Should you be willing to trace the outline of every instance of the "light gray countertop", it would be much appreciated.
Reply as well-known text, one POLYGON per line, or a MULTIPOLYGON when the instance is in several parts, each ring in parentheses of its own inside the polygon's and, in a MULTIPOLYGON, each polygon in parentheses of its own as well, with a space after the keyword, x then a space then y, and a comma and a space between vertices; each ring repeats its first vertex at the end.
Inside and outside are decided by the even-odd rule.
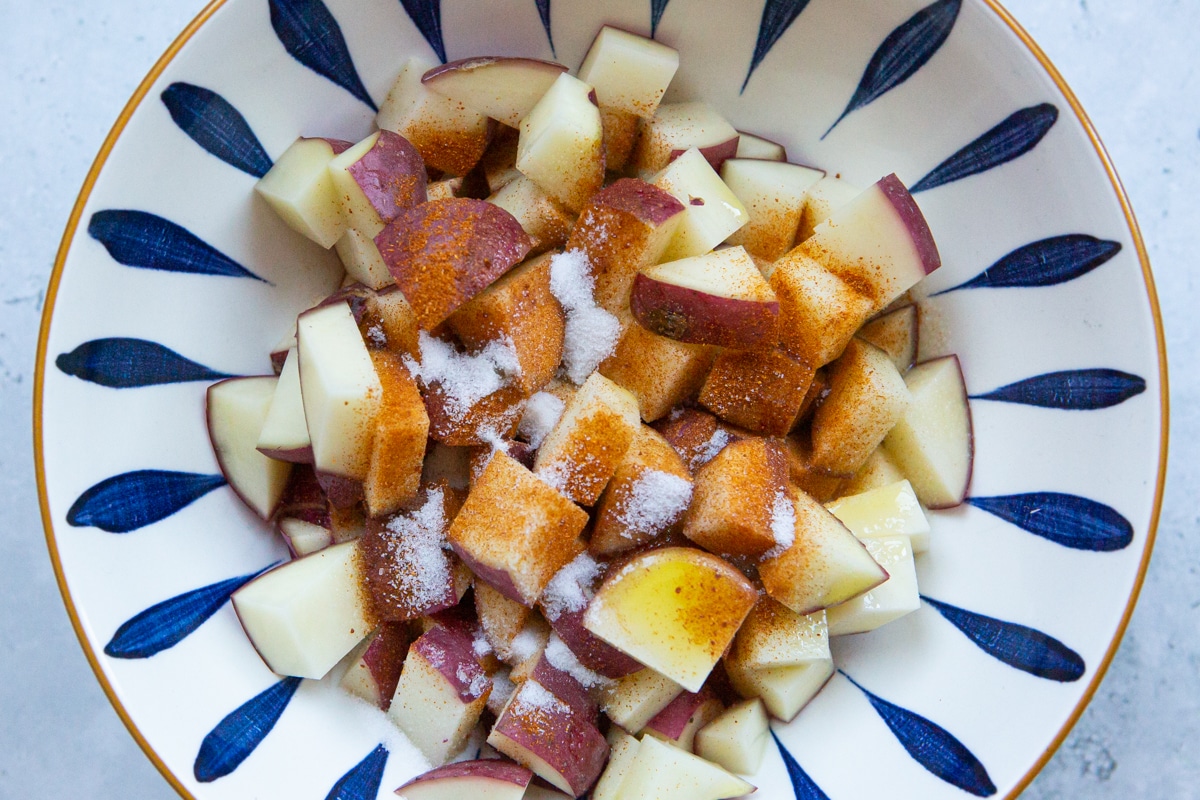
MULTIPOLYGON (((109 3, 54 0, 44 3, 0 2, 0 155, 5 191, 0 199, 0 501, 5 509, 0 537, 0 798, 171 798, 176 796, 127 734, 91 673, 67 619, 47 556, 36 500, 30 430, 35 345, 44 292, 63 227, 92 159, 127 98, 167 45, 200 9, 201 0, 119 0, 109 3)), ((1200 244, 1200 4, 1183 0, 1010 0, 1008 7, 1036 38, 1076 92, 1110 150, 1140 220, 1158 285, 1171 357, 1172 454, 1157 547, 1138 609, 1110 672, 1070 737, 1023 797, 1030 800, 1200 797, 1200 763, 1192 746, 1200 737, 1200 551, 1193 491, 1200 473, 1200 414, 1191 406, 1200 391, 1196 351, 1200 320, 1195 262, 1200 244)))

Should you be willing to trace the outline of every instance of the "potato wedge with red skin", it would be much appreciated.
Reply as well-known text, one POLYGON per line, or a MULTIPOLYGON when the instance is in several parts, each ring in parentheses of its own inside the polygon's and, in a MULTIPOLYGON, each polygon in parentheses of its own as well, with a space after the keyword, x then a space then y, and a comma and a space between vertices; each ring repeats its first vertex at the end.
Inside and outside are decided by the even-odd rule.
POLYGON ((696 473, 693 500, 684 518, 682 529, 684 535, 701 547, 716 554, 759 556, 778 545, 773 528, 777 502, 787 494, 787 464, 783 448, 776 441, 750 437, 730 444, 696 473))
POLYGON ((345 230, 347 223, 338 194, 328 169, 329 162, 340 153, 352 146, 351 142, 334 139, 300 137, 288 148, 255 186, 255 190, 272 208, 289 227, 323 247, 332 247, 345 230))
POLYGON ((915 364, 919 348, 919 313, 917 305, 913 304, 900 307, 881 316, 863 326, 856 335, 860 338, 887 352, 898 370, 903 374, 915 364))
POLYGON ((732 247, 704 255, 644 268, 635 278, 630 299, 630 310, 640 325, 657 334, 683 342, 712 345, 741 350, 769 349, 777 340, 778 300, 744 248, 732 247))
POLYGON ((728 350, 717 356, 700 392, 699 402, 728 422, 751 431, 773 436, 786 436, 800 417, 815 371, 810 364, 794 358, 778 347, 764 352, 743 352, 728 350))
POLYGON ((456 310, 525 258, 533 242, 511 214, 485 201, 463 198, 454 198, 429 202, 403 211, 380 232, 375 241, 397 284, 410 304, 421 328, 429 331, 440 324, 456 310))
POLYGON ((345 217, 350 226, 369 236, 374 236, 403 210, 426 202, 426 176, 425 165, 418 151, 407 139, 389 130, 380 130, 334 157, 328 168, 343 206, 345 217))
POLYGON ((785 146, 772 140, 743 131, 738 131, 739 135, 738 149, 735 157, 741 159, 757 159, 778 162, 784 162, 788 160, 785 146))
POLYGON ((696 734, 724 711, 724 705, 711 690, 706 687, 697 693, 684 692, 648 722, 644 730, 645 735, 652 736, 689 752, 693 752, 696 734))
POLYGON ((721 178, 747 208, 749 219, 746 225, 730 236, 727 242, 733 245, 743 245, 748 252, 767 261, 775 261, 792 249, 800 223, 808 190, 825 175, 823 171, 795 164, 756 159, 727 159, 721 170, 721 178))
POLYGON ((276 460, 308 464, 313 463, 313 452, 301 396, 297 351, 293 348, 288 352, 267 414, 259 434, 256 447, 263 455, 276 460))
POLYGON ((549 61, 522 57, 484 56, 455 60, 430 69, 422 76, 421 81, 424 86, 455 101, 472 110, 515 128, 529 113, 558 77, 568 71, 564 65, 549 61))
POLYGON ((739 133, 711 105, 702 101, 660 104, 653 117, 642 123, 641 136, 631 159, 633 169, 644 174, 655 174, 684 152, 696 147, 715 170, 719 170, 726 159, 735 157, 738 147, 739 133))
POLYGON ((452 763, 436 768, 414 778, 397 789, 396 793, 409 800, 515 800, 522 800, 534 773, 516 764, 497 759, 482 759, 452 763))
POLYGON ((408 649, 414 637, 412 627, 406 623, 382 623, 378 630, 359 646, 340 682, 342 688, 385 711, 390 707, 408 649))
POLYGON ((270 518, 283 497, 292 467, 290 463, 269 458, 257 450, 258 437, 273 401, 279 379, 268 376, 228 379, 210 386, 206 395, 206 408, 209 436, 221 471, 239 498, 264 520, 270 518))

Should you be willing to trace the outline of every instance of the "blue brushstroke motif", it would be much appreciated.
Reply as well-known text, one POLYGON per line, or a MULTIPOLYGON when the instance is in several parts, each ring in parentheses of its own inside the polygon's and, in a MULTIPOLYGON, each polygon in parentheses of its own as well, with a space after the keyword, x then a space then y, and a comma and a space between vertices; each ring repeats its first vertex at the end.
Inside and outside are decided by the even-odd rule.
POLYGON ((212 782, 231 773, 249 756, 271 731, 290 701, 301 682, 301 678, 289 677, 278 682, 242 705, 225 717, 203 740, 194 764, 194 778, 201 783, 212 782))
POLYGON ((1112 369, 1096 368, 1048 373, 1012 383, 984 394, 972 395, 971 399, 989 400, 1065 410, 1096 410, 1114 406, 1144 392, 1146 388, 1145 380, 1138 376, 1112 369))
POLYGON ((147 658, 174 646, 192 633, 221 608, 233 593, 258 575, 261 571, 205 586, 168 599, 138 613, 120 626, 104 649, 105 654, 113 658, 130 659, 147 658))
POLYGON ((1024 494, 988 497, 969 497, 966 501, 971 505, 1001 518, 1029 532, 1061 545, 1074 549, 1101 552, 1117 551, 1125 548, 1132 542, 1133 526, 1120 514, 1109 506, 1075 495, 1051 492, 1035 492, 1024 494))
POLYGON ((154 470, 139 470, 110 477, 89 488, 73 503, 67 514, 67 522, 74 527, 96 527, 111 533, 125 533, 139 529, 170 516, 213 490, 226 484, 226 479, 220 475, 154 470))
POLYGON ((132 388, 184 382, 218 380, 234 376, 212 370, 205 366, 184 357, 169 348, 154 342, 140 339, 115 337, 94 340, 83 343, 70 352, 61 354, 55 360, 56 366, 64 373, 108 388, 132 388))
POLYGON ((209 153, 256 178, 261 178, 272 168, 273 162, 240 112, 220 95, 208 89, 183 82, 175 82, 162 92, 161 98, 175 123, 192 139, 209 153))
POLYGON ((863 693, 894 735, 909 754, 925 769, 942 780, 976 796, 987 797, 996 794, 997 790, 983 764, 954 736, 933 722, 913 712, 884 700, 870 692, 843 671, 838 671, 863 693))
POLYGON ((384 745, 380 744, 360 762, 338 780, 327 795, 325 800, 375 800, 381 784, 383 773, 389 754, 384 745))
POLYGON ((536 0, 536 6, 552 52, 556 57, 556 52, 553 39, 551 25, 551 0, 536 0))
POLYGON ((940 0, 919 11, 891 33, 874 53, 851 99, 842 113, 821 138, 823 139, 850 113, 869 104, 914 75, 942 46, 951 32, 960 10, 962 0, 940 0))
POLYGON ((287 52, 303 65, 343 88, 377 112, 377 107, 361 81, 338 23, 321 0, 269 0, 270 18, 273 29, 287 52))
POLYGON ((446 63, 447 59, 441 25, 440 0, 399 0, 410 18, 442 63, 446 63))
POLYGON ((183 273, 244 278, 266 281, 243 267, 184 228, 157 215, 137 210, 103 210, 94 213, 89 222, 88 233, 105 247, 114 260, 126 266, 183 273))
POLYGON ((1067 234, 1032 242, 1009 253, 970 280, 931 295, 935 296, 961 289, 1046 287, 1066 282, 1082 276, 1102 265, 1118 254, 1123 247, 1119 242, 1099 239, 1086 234, 1067 234))
POLYGON ((773 47, 788 29, 808 4, 809 0, 766 0, 761 19, 755 47, 747 74, 741 88, 743 94, 752 75, 773 47))
POLYGON ((651 0, 651 38, 654 39, 658 27, 670 0, 651 0))
POLYGON ((772 729, 771 734, 783 760, 794 790, 796 800, 829 800, 828 796, 815 784, 783 744, 772 729))
POLYGON ((1019 110, 949 157, 910 188, 913 194, 956 181, 992 169, 1017 158, 1036 147, 1058 119, 1058 109, 1050 103, 1043 104, 1019 110))
POLYGON ((922 599, 933 607, 983 651, 1006 664, 1040 678, 1064 683, 1077 681, 1085 674, 1086 666, 1082 656, 1058 640, 1036 629, 965 610, 922 595, 922 599))

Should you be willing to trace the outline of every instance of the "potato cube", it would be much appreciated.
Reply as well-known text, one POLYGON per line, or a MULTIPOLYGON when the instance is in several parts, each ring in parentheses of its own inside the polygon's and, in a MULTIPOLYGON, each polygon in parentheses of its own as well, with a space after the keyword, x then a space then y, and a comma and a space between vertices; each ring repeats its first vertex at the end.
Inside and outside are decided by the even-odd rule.
POLYGON ((713 553, 758 556, 778 546, 790 544, 794 524, 787 492, 787 463, 782 447, 776 442, 759 438, 750 438, 728 445, 696 474, 693 500, 684 519, 683 534, 696 543, 713 553))
POLYGON ((379 410, 375 420, 370 466, 364 482, 364 496, 371 516, 390 514, 415 497, 419 487, 429 429, 429 419, 417 384, 399 357, 386 351, 373 351, 372 359, 383 390, 379 410))
POLYGON ((700 393, 699 401, 723 419, 752 431, 775 436, 784 436, 796 425, 815 371, 810 364, 794 358, 778 347, 762 353, 725 351, 716 358, 700 393))

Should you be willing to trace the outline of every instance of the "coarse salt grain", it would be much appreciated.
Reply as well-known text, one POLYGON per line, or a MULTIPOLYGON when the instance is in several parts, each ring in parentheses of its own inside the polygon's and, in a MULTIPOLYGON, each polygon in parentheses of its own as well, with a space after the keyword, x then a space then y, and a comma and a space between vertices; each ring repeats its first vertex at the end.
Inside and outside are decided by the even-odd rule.
POLYGON ((377 323, 370 326, 367 331, 368 338, 372 344, 378 347, 385 347, 388 342, 386 333, 381 325, 377 323))
POLYGON ((444 398, 447 412, 457 420, 462 420, 477 403, 505 386, 511 379, 520 375, 520 365, 514 345, 510 339, 504 338, 490 341, 482 350, 473 354, 461 352, 451 343, 421 331, 419 335, 420 363, 409 356, 404 357, 405 367, 428 388, 436 384, 444 398))
POLYGON ((535 629, 527 626, 520 631, 512 640, 510 647, 514 660, 518 662, 524 661, 536 654, 542 643, 541 638, 535 629))
POLYGON ((780 555, 791 547, 795 540, 795 527, 796 521, 794 503, 784 492, 778 492, 774 500, 771 512, 771 530, 776 546, 763 555, 767 558, 773 558, 780 555))
POLYGON ((592 596, 592 585, 600 573, 600 565, 586 553, 582 553, 558 571, 548 583, 539 601, 546 618, 551 621, 557 620, 562 614, 582 611, 592 596))
POLYGON ((567 377, 576 384, 582 384, 604 359, 614 351, 620 332, 620 324, 616 317, 596 305, 593 296, 594 282, 590 274, 590 265, 585 254, 578 250, 571 250, 551 257, 551 292, 563 307, 565 314, 565 327, 562 365, 567 377))
MULTIPOLYGON (((443 598, 451 582, 450 565, 447 554, 445 503, 444 492, 440 487, 427 490, 424 503, 414 511, 394 516, 385 527, 386 551, 394 567, 388 570, 393 587, 416 607, 429 606, 443 598)), ((381 576, 385 568, 381 567, 381 576)))
POLYGON ((547 644, 544 655, 548 662, 557 669, 568 674, 586 688, 600 688, 610 685, 611 681, 581 664, 576 656, 558 635, 554 633, 547 644))
POLYGON ((526 438, 530 445, 535 448, 539 447, 561 416, 565 407, 565 402, 560 398, 547 392, 537 392, 528 400, 522 417, 518 427, 518 433, 526 438))
POLYGON ((551 692, 533 680, 526 680, 519 689, 514 703, 538 711, 563 714, 570 713, 570 707, 551 692))
POLYGON ((626 502, 617 519, 623 529, 622 534, 631 539, 634 534, 655 535, 674 523, 687 508, 691 500, 693 488, 691 482, 672 474, 656 470, 645 470, 635 481, 626 502))

